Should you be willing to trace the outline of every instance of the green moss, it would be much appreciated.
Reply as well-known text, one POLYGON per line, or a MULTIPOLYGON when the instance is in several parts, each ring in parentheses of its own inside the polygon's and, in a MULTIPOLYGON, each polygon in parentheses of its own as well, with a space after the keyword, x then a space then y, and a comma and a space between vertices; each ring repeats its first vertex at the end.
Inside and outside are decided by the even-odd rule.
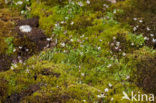
MULTIPOLYGON (((139 32, 143 30, 141 29, 137 32, 132 31, 131 24, 136 22, 130 20, 135 16, 139 17, 146 14, 150 15, 155 13, 148 10, 154 10, 153 6, 146 7, 147 11, 146 13, 141 12, 141 8, 133 4, 138 3, 138 1, 127 0, 114 5, 110 8, 105 8, 110 4, 106 1, 100 0, 91 0, 89 5, 84 1, 79 2, 75 1, 69 3, 65 0, 61 2, 55 0, 52 2, 49 0, 40 1, 32 0, 31 3, 31 17, 35 16, 39 16, 40 27, 48 37, 52 37, 52 44, 54 41, 57 45, 53 48, 46 49, 39 54, 34 55, 23 63, 13 64, 12 65, 11 69, 5 72, 0 72, 0 84, 2 95, 0 95, 0 99, 2 102, 8 99, 7 97, 17 94, 23 96, 20 102, 23 103, 29 102, 34 103, 56 102, 69 103, 91 103, 95 102, 100 103, 102 102, 107 103, 120 103, 123 95, 123 91, 125 91, 130 95, 131 91, 142 92, 140 93, 149 92, 155 92, 155 87, 148 89, 139 85, 149 84, 147 83, 140 84, 140 81, 144 81, 144 78, 151 79, 153 85, 155 80, 150 78, 154 78, 155 68, 154 70, 155 57, 155 50, 145 46, 146 42, 144 38, 146 32, 139 32), (39 86, 36 91, 29 93, 32 89, 30 87, 35 85, 39 86), (143 75, 147 72, 154 73, 151 75, 143 75), (104 93, 105 98, 98 98, 104 93), (121 51, 115 49, 115 47, 121 48, 121 51), (105 90, 106 88, 110 90, 107 93, 105 90), (112 86, 108 86, 111 82, 112 86), (113 102, 110 100, 114 98, 113 102), (28 93, 24 93, 28 90, 28 93), (83 5, 79 4, 83 3, 83 5)), ((12 44, 5 38, 12 36, 7 30, 5 26, 10 26, 9 30, 15 26, 10 22, 5 22, 4 18, 9 20, 13 18, 9 14, 10 10, 4 10, 0 15, 2 18, 0 25, 5 33, 5 36, 0 31, 0 36, 7 41, 6 45, 4 39, 0 44, 4 44, 0 52, 4 52, 8 47, 7 43, 12 44)), ((13 42, 16 46, 26 46, 30 50, 29 54, 31 55, 37 52, 34 42, 31 42, 25 38, 21 39, 15 38, 13 42)), ((16 7, 20 10, 26 10, 25 5, 30 6, 29 4, 24 4, 20 7, 16 7)), ((126 100, 121 101, 124 103, 130 102, 126 100)), ((145 4, 141 0, 141 5, 145 4)), ((26 54, 22 54, 23 57, 26 54)))
POLYGON ((13 48, 13 44, 11 43, 13 40, 7 38, 10 38, 14 36, 15 34, 13 30, 14 28, 15 23, 15 19, 19 18, 20 20, 21 16, 20 18, 19 15, 17 11, 14 11, 14 15, 9 9, 5 8, 7 9, 0 9, 0 19, 1 17, 0 24, 0 29, 1 27, 0 36, 0 40, 1 38, 0 43, 2 45, 4 45, 0 47, 0 54, 7 54, 8 51, 10 53, 11 52, 13 48), (9 40, 11 41, 8 41, 9 40))
POLYGON ((155 90, 151 88, 155 88, 155 85, 151 85, 154 83, 152 82, 156 80, 153 77, 154 74, 152 73, 155 73, 155 61, 154 63, 155 59, 155 50, 153 50, 147 47, 145 47, 141 48, 142 49, 136 51, 134 54, 129 56, 129 58, 131 62, 128 63, 133 63, 133 67, 132 64, 128 64, 131 66, 132 70, 131 77, 132 77, 131 79, 140 87, 147 92, 153 92, 155 95, 155 90), (150 79, 150 82, 146 81, 150 79), (152 84, 150 84, 151 82, 152 84), (137 75, 134 75, 135 74, 137 75))

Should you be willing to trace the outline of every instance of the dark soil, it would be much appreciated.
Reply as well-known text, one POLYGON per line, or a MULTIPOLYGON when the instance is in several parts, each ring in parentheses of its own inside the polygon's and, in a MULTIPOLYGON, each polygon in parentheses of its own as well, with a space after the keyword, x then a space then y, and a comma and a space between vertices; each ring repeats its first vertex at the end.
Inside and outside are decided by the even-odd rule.
POLYGON ((1 55, 0 56, 0 72, 9 70, 10 67, 12 62, 15 63, 19 62, 20 60, 24 61, 34 54, 38 53, 39 52, 44 49, 44 48, 48 46, 47 45, 51 46, 49 41, 46 40, 47 37, 46 36, 41 29, 37 28, 39 27, 39 18, 37 17, 33 18, 24 20, 18 20, 17 25, 14 32, 18 33, 17 34, 17 36, 16 36, 14 41, 14 45, 16 49, 16 52, 12 55, 14 58, 14 60, 11 56, 1 55), (32 27, 32 31, 27 33, 23 32, 20 31, 19 28, 21 25, 30 25, 32 27), (20 47, 22 48, 19 48, 20 47))
POLYGON ((11 63, 13 58, 10 56, 4 55, 0 55, 0 72, 9 70, 9 69, 11 65, 11 63))
POLYGON ((39 24, 39 19, 40 18, 37 17, 33 18, 25 20, 21 20, 17 22, 17 27, 16 25, 15 31, 17 32, 19 39, 22 38, 26 37, 27 38, 32 42, 34 42, 36 44, 37 48, 41 49, 42 50, 48 43, 48 41, 46 41, 47 36, 46 38, 46 36, 41 29, 38 28, 39 24), (31 26, 32 30, 32 31, 27 33, 23 32, 20 31, 19 28, 21 25, 27 25, 31 26))
POLYGON ((46 36, 41 29, 37 28, 39 27, 39 19, 38 17, 34 17, 34 18, 24 20, 20 20, 17 22, 17 26, 15 27, 15 31, 16 31, 18 35, 17 38, 18 39, 16 43, 15 42, 16 47, 22 46, 21 47, 23 48, 19 50, 19 48, 17 54, 23 58, 27 58, 40 51, 44 49, 49 43, 50 42, 46 40, 47 37, 46 36), (31 26, 32 29, 31 32, 21 32, 19 29, 20 25, 21 26, 23 25, 27 25, 31 26), (31 50, 28 52, 26 52, 26 48, 27 49, 31 50))
POLYGON ((39 27, 39 17, 35 17, 33 18, 28 19, 24 20, 21 20, 17 21, 17 26, 26 25, 30 25, 32 27, 39 27))

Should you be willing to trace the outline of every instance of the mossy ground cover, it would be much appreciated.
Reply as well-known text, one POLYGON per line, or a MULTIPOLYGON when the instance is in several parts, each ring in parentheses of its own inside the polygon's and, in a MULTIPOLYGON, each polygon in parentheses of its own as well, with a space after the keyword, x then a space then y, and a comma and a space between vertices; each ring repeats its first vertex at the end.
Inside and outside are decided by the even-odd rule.
MULTIPOLYGON (((54 44, 56 45, 50 48, 46 48, 38 54, 35 54, 27 60, 21 63, 12 64, 9 71, 0 72, 0 99, 2 103, 9 102, 13 103, 17 102, 26 103, 96 103, 133 103, 133 101, 126 100, 122 100, 124 90, 129 96, 133 90, 136 93, 152 93, 156 94, 155 76, 156 68, 155 64, 156 60, 155 43, 155 28, 154 30, 155 24, 149 27, 148 20, 153 15, 155 16, 153 3, 147 7, 141 1, 140 5, 146 7, 147 12, 143 11, 134 4, 138 4, 138 1, 132 0, 121 1, 114 4, 104 0, 70 1, 65 0, 61 1, 57 0, 52 1, 48 0, 32 0, 20 1, 16 0, 13 2, 8 0, 8 6, 3 4, 2 8, 13 8, 8 11, 17 10, 24 18, 39 17, 39 27, 54 44), (137 28, 144 25, 144 28, 137 28), (148 13, 150 17, 146 17, 148 13)), ((5 45, 11 48, 13 44, 11 39, 5 39, 1 36, 2 40, 7 41, 5 45)), ((23 45, 20 40, 15 42, 15 44, 23 45)), ((2 30, 2 34, 6 36, 9 33, 3 33, 6 29, 2 30)), ((13 34, 9 32, 10 34, 8 37, 13 34)), ((152 0, 148 1, 152 3, 152 0)))

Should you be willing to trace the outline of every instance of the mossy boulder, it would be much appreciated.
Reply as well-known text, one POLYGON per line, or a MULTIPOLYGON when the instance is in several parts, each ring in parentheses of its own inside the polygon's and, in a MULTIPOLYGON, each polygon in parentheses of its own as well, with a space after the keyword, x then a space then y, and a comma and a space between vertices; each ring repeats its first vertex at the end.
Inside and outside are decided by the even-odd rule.
POLYGON ((156 83, 156 76, 155 78, 156 68, 156 52, 151 50, 150 49, 146 47, 147 48, 143 48, 135 52, 134 53, 132 56, 132 57, 135 62, 132 63, 135 65, 135 66, 132 73, 133 73, 132 76, 131 80, 132 78, 132 82, 133 81, 140 87, 148 93, 152 93, 156 94, 155 87, 156 89, 155 81, 156 83))

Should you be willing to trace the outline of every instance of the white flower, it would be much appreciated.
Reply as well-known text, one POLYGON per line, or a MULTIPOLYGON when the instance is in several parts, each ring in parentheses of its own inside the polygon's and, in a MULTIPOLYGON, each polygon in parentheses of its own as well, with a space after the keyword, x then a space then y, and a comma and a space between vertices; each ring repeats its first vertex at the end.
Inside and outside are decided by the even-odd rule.
POLYGON ((156 39, 152 39, 152 42, 155 43, 156 43, 156 39))
POLYGON ((130 78, 129 74, 126 78, 126 79, 130 79, 130 78))
POLYGON ((101 98, 101 95, 97 95, 98 98, 101 98))
POLYGON ((83 100, 83 102, 86 102, 86 100, 83 100))
POLYGON ((148 26, 147 29, 149 32, 151 30, 148 26))
POLYGON ((104 98, 105 97, 103 93, 101 94, 101 98, 104 98))
POLYGON ((111 101, 115 100, 113 99, 115 98, 111 98, 111 101))
POLYGON ((18 56, 18 59, 21 59, 21 56, 18 56))
POLYGON ((85 36, 83 35, 81 36, 79 37, 82 38, 85 36))
POLYGON ((136 19, 138 18, 133 18, 134 21, 138 20, 136 19))
POLYGON ((26 52, 30 51, 28 50, 30 49, 26 49, 26 52))
POLYGON ((64 18, 67 20, 70 18, 66 17, 64 18))
POLYGON ((116 9, 112 12, 115 14, 116 14, 116 9))
POLYGON ((101 47, 98 47, 98 50, 101 50, 101 47))
POLYGON ((21 60, 19 60, 19 63, 23 63, 23 61, 21 60))
POLYGON ((103 42, 101 41, 103 40, 99 39, 100 42, 103 42))
POLYGON ((101 95, 97 95, 98 98, 104 98, 105 97, 103 93, 101 95))
POLYGON ((107 88, 106 87, 105 92, 108 92, 110 90, 107 88))
POLYGON ((117 39, 115 38, 117 37, 113 37, 113 40, 117 39))
POLYGON ((58 27, 59 26, 58 22, 56 25, 55 23, 55 27, 58 27))
POLYGON ((64 34, 67 34, 67 30, 66 31, 65 29, 64 34))
POLYGON ((78 2, 78 5, 82 7, 83 5, 83 3, 82 2, 78 2))
POLYGON ((21 1, 19 1, 15 4, 18 5, 22 5, 24 3, 21 1))
POLYGON ((55 43, 57 44, 58 43, 56 38, 55 43))
POLYGON ((84 46, 85 45, 81 45, 79 46, 83 48, 84 46))
POLYGON ((80 55, 83 55, 83 52, 80 52, 80 55))
POLYGON ((115 47, 116 50, 120 48, 119 47, 115 47))
POLYGON ((23 25, 19 27, 20 31, 23 32, 27 33, 32 31, 32 28, 28 25, 23 25))
POLYGON ((114 46, 114 43, 111 43, 111 46, 114 46))
POLYGON ((16 68, 17 68, 17 64, 12 65, 16 68))
POLYGON ((24 10, 23 11, 22 9, 21 14, 24 14, 24 10))
POLYGON ((51 38, 46 38, 47 41, 51 41, 53 39, 51 38))
POLYGON ((140 23, 144 22, 142 21, 144 20, 139 20, 140 23))
POLYGON ((45 48, 48 48, 50 45, 48 43, 45 48))
POLYGON ((150 34, 151 37, 155 36, 153 35, 155 34, 150 34))
POLYGON ((62 21, 61 20, 61 24, 64 24, 66 22, 62 21))
POLYGON ((120 46, 120 42, 116 42, 116 46, 120 46))
POLYGON ((85 76, 85 74, 83 73, 81 73, 81 76, 85 76))
POLYGON ((112 87, 112 84, 110 83, 107 85, 110 87, 112 87))
POLYGON ((144 37, 144 40, 149 40, 149 38, 148 37, 144 37))
POLYGON ((5 4, 8 4, 8 0, 5 0, 5 4))
POLYGON ((20 47, 19 45, 19 49, 22 49, 21 45, 20 47))
POLYGON ((64 47, 65 47, 65 43, 61 43, 61 46, 64 47))
POLYGON ((108 8, 109 6, 107 4, 103 4, 104 7, 108 8))
POLYGON ((131 43, 132 46, 134 46, 134 43, 131 43))
POLYGON ((16 49, 14 49, 13 52, 16 52, 16 49))
POLYGON ((17 64, 12 64, 11 69, 11 70, 15 70, 13 69, 17 68, 17 64))
POLYGON ((76 3, 71 1, 72 0, 69 0, 69 4, 70 3, 74 5, 76 3))
POLYGON ((90 1, 88 0, 85 2, 88 4, 90 4, 90 1))
POLYGON ((66 53, 68 51, 65 50, 62 52, 66 53))
POLYGON ((69 41, 73 42, 75 40, 72 39, 69 41))
POLYGON ((112 3, 116 3, 116 0, 107 0, 110 1, 112 3))
POLYGON ((29 73, 30 72, 29 69, 26 69, 26 73, 29 73))
POLYGON ((14 67, 11 67, 11 70, 14 70, 14 67))
POLYGON ((126 56, 126 53, 122 53, 123 56, 126 56))
POLYGON ((135 27, 134 26, 133 31, 136 31, 137 29, 137 27, 135 27))
POLYGON ((75 23, 72 21, 71 24, 72 25, 75 23))
POLYGON ((79 66, 79 69, 81 69, 81 66, 79 66))
POLYGON ((110 63, 107 67, 108 67, 108 68, 112 66, 110 63))

